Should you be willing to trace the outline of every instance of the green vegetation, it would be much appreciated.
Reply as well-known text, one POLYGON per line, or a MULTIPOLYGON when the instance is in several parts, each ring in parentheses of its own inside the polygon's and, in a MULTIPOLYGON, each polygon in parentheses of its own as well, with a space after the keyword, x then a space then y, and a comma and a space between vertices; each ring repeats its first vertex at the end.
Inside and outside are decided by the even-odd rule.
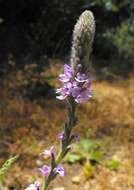
POLYGON ((96 164, 100 164, 110 169, 111 170, 117 170, 120 163, 118 160, 105 160, 104 155, 104 153, 102 149, 104 143, 99 140, 93 140, 85 139, 81 139, 80 142, 73 144, 73 149, 71 153, 70 153, 66 156, 65 161, 66 161, 73 164, 77 162, 82 162, 83 164, 83 172, 86 179, 87 179, 93 176, 95 170, 96 164))
POLYGON ((119 166, 120 162, 117 160, 111 160, 106 162, 106 166, 111 170, 117 170, 119 166))
POLYGON ((17 156, 19 155, 12 157, 5 161, 5 163, 1 166, 0 171, 0 181, 4 176, 5 174, 11 166, 17 159, 19 156, 17 156))
POLYGON ((95 166, 96 164, 101 162, 104 155, 101 149, 102 145, 102 142, 98 140, 96 140, 82 139, 81 141, 73 145, 73 149, 72 152, 67 155, 65 160, 71 163, 75 163, 79 161, 79 162, 83 162, 83 172, 86 179, 87 179, 93 176, 95 170, 95 166))
POLYGON ((101 161, 101 160, 103 157, 103 152, 101 150, 102 142, 98 140, 92 140, 86 139, 82 139, 81 141, 75 144, 73 144, 73 150, 67 155, 66 160, 71 163, 76 163, 74 162, 80 161, 89 160, 93 162, 97 162, 101 161))

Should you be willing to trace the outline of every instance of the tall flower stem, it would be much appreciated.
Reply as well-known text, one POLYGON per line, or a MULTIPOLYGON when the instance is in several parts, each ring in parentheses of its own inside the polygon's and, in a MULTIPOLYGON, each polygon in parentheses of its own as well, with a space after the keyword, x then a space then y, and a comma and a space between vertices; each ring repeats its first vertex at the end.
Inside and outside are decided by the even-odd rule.
POLYGON ((68 149, 71 142, 72 141, 71 136, 71 132, 73 127, 75 126, 76 122, 75 112, 76 108, 76 104, 73 98, 71 97, 69 97, 67 101, 68 109, 68 119, 66 123, 65 122, 63 131, 65 132, 63 132, 65 136, 63 142, 62 140, 61 145, 59 153, 57 156, 57 157, 53 163, 51 163, 51 168, 52 168, 50 173, 47 179, 46 180, 44 190, 48 190, 48 187, 51 181, 55 178, 54 173, 54 168, 58 166, 59 162, 60 164, 61 162, 65 156, 68 152, 68 149))
MULTIPOLYGON (((60 149, 57 158, 54 152, 53 147, 50 148, 50 150, 45 150, 43 154, 51 157, 51 165, 47 166, 47 165, 42 166, 39 170, 45 178, 45 183, 42 188, 44 190, 48 190, 50 182, 55 179, 57 174, 64 177, 64 169, 60 163, 69 151, 70 150, 73 139, 77 139, 79 137, 75 134, 71 134, 73 128, 76 124, 75 109, 76 111, 76 103, 82 103, 88 101, 92 97, 92 93, 90 73, 92 45, 93 43, 95 31, 95 22, 93 12, 86 10, 80 16, 74 28, 72 45, 70 61, 70 65, 64 64, 64 73, 59 75, 59 79, 61 83, 61 88, 57 89, 56 92, 58 94, 57 99, 62 100, 66 99, 68 108, 68 118, 63 127, 63 131, 59 134, 60 144, 60 149)), ((34 183, 29 186, 26 190, 32 190, 34 185, 36 190, 40 190, 40 184, 34 183)))

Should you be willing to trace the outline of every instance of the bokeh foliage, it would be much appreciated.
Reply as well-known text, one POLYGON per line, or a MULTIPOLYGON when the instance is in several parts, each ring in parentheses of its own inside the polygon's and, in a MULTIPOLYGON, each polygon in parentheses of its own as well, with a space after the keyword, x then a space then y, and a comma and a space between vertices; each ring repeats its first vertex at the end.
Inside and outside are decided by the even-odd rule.
MULTIPOLYGON (((0 30, 1 28, 0 37, 0 58, 3 60, 7 59, 11 53, 19 65, 22 64, 29 63, 34 60, 37 60, 42 62, 46 60, 46 56, 53 57, 58 56, 62 57, 68 54, 70 50, 72 35, 72 31, 75 23, 79 15, 86 9, 90 9, 95 14, 97 28, 96 29, 96 37, 94 45, 94 51, 93 53, 97 59, 103 59, 105 60, 118 58, 121 59, 133 60, 134 38, 134 20, 133 16, 134 8, 134 0, 76 0, 78 1, 66 0, 62 1, 58 0, 37 0, 39 1, 33 0, 16 0, 12 1, 8 0, 0 0, 0 30)), ((108 62, 102 63, 98 66, 109 66, 108 62)), ((131 65, 132 68, 132 62, 131 65)))

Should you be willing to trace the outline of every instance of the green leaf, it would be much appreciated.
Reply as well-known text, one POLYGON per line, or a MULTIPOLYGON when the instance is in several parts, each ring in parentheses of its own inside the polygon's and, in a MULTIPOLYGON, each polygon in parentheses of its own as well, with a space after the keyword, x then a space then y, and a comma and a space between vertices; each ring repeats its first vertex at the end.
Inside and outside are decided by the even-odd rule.
POLYGON ((119 10, 119 9, 114 3, 112 6, 112 11, 114 12, 118 12, 119 10))
POLYGON ((19 156, 17 155, 13 157, 12 157, 5 161, 5 162, 0 169, 0 181, 2 178, 10 167, 16 160, 19 156))
POLYGON ((106 165, 110 170, 117 170, 117 169, 119 166, 120 162, 117 160, 113 160, 109 161, 106 165))
POLYGON ((75 154, 68 154, 65 159, 67 161, 71 163, 77 163, 75 162, 79 161, 83 159, 83 156, 75 154))
POLYGON ((91 153, 90 158, 90 159, 95 161, 98 162, 102 159, 104 155, 103 152, 99 151, 95 151, 91 153))
POLYGON ((94 140, 82 139, 80 142, 81 148, 82 148, 86 151, 90 151, 95 150, 99 148, 100 148, 100 141, 94 140))
POLYGON ((85 160, 92 160, 98 162, 102 159, 103 155, 103 152, 101 152, 100 148, 102 144, 103 143, 97 140, 81 139, 79 143, 77 143, 73 144, 73 146, 72 153, 69 153, 67 156, 65 161, 70 161, 68 162, 74 163, 78 161, 85 160))

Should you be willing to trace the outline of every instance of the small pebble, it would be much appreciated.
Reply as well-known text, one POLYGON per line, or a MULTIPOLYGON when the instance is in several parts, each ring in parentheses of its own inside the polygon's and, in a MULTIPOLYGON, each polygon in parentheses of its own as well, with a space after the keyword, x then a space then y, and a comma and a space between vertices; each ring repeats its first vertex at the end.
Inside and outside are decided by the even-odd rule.
POLYGON ((75 184, 79 184, 81 179, 81 177, 80 176, 76 176, 72 178, 72 182, 75 184))
POLYGON ((57 187, 52 190, 65 190, 65 188, 63 187, 57 187))

